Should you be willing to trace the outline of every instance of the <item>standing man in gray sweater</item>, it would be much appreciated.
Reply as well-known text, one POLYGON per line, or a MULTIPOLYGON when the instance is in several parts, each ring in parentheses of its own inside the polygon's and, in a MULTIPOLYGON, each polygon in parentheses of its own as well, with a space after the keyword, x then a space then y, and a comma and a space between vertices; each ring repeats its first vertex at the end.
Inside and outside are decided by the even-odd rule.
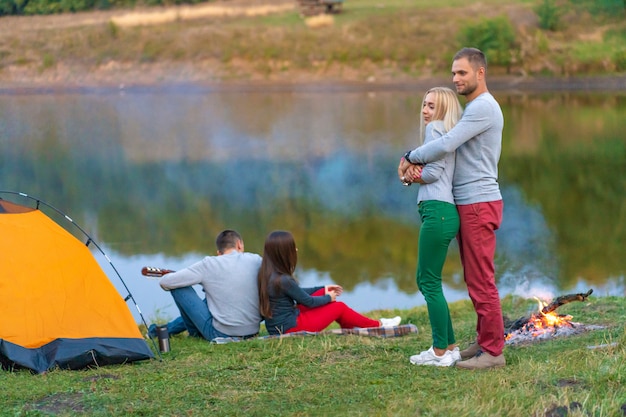
POLYGON ((182 270, 165 275, 160 282, 162 288, 170 292, 182 316, 168 324, 168 330, 173 333, 186 329, 191 336, 202 337, 209 341, 219 337, 252 337, 258 334, 261 320, 257 282, 257 277, 262 258, 257 254, 244 252, 244 243, 239 233, 232 230, 224 230, 216 238, 217 256, 208 256, 196 263, 182 270), (207 298, 202 300, 192 286, 197 284, 201 285, 207 298))
POLYGON ((473 48, 462 48, 454 57, 452 67, 453 82, 458 94, 465 96, 467 103, 461 120, 445 135, 405 154, 398 171, 403 173, 410 164, 416 165, 400 181, 419 181, 421 170, 418 166, 439 160, 448 153, 456 151, 456 164, 453 179, 453 194, 460 218, 460 227, 457 239, 464 271, 464 278, 477 315, 477 341, 460 353, 462 361, 456 363, 457 367, 467 369, 484 369, 504 366, 504 327, 499 293, 495 283, 495 271, 494 260, 496 245, 496 232, 502 221, 503 204, 498 182, 498 164, 501 152, 503 124, 503 116, 500 106, 488 90, 486 82, 487 59, 480 50, 473 48))

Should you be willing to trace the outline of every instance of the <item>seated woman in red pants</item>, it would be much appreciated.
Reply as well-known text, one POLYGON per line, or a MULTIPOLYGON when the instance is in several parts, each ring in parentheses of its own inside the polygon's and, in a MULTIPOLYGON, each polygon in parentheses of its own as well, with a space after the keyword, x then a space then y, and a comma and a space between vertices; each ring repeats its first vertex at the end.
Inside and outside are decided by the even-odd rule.
POLYGON ((265 321, 266 328, 271 335, 275 335, 303 331, 318 332, 323 330, 335 321, 343 328, 393 327, 400 324, 401 318, 386 319, 374 320, 360 314, 348 307, 345 303, 335 301, 342 291, 342 287, 338 285, 331 285, 308 288, 301 288, 294 277, 294 273, 297 262, 297 251, 295 241, 291 233, 287 231, 275 231, 269 234, 265 242, 263 257, 258 276, 260 311, 265 321))

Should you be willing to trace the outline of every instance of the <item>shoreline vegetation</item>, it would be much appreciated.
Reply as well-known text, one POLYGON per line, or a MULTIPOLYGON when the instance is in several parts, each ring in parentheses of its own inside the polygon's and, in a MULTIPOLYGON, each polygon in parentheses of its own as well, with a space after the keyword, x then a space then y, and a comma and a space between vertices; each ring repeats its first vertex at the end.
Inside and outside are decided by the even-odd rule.
POLYGON ((305 18, 299 14, 296 0, 216 0, 201 4, 101 11, 41 16, 0 16, 0 92, 13 93, 52 91, 78 91, 95 88, 122 89, 176 86, 212 90, 247 90, 306 91, 423 89, 434 84, 450 85, 449 62, 459 45, 483 42, 474 35, 492 32, 497 38, 490 53, 489 82, 491 90, 520 91, 626 91, 626 16, 597 15, 580 8, 565 7, 557 14, 559 25, 552 30, 542 29, 541 16, 535 9, 540 2, 488 0, 469 5, 453 0, 448 0, 435 5, 422 1, 389 0, 384 5, 374 0, 346 0, 342 13, 305 18))

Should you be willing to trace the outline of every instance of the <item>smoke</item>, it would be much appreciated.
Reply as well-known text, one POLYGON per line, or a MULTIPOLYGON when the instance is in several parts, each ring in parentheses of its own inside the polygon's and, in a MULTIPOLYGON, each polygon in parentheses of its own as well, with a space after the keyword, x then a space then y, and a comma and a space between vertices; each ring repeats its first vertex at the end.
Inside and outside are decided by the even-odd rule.
POLYGON ((548 301, 552 300, 557 292, 557 289, 554 282, 551 278, 539 273, 535 271, 528 270, 526 271, 517 271, 514 273, 507 271, 500 277, 499 292, 502 294, 509 294, 528 299, 536 297, 544 301, 548 301))
POLYGON ((498 231, 498 236, 496 266, 498 274, 498 286, 501 293, 517 295, 526 298, 537 297, 544 300, 551 300, 559 289, 557 285, 559 269, 558 258, 555 254, 555 238, 544 218, 539 206, 534 206, 526 201, 518 188, 511 186, 502 188, 504 203, 504 210, 502 226, 498 231))

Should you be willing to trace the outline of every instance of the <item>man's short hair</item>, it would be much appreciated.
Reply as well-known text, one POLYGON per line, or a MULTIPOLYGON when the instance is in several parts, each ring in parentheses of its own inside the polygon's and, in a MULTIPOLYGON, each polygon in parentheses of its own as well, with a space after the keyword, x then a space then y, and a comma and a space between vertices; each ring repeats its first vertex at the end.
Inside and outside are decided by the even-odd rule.
POLYGON ((239 241, 243 242, 241 235, 237 232, 233 230, 225 230, 218 234, 216 241, 216 245, 218 253, 222 253, 229 249, 235 249, 239 241))
POLYGON ((453 61, 455 61, 459 59, 466 58, 472 67, 476 70, 481 67, 484 67, 487 71, 487 61, 485 56, 483 52, 476 48, 465 47, 458 51, 454 56, 453 61))

